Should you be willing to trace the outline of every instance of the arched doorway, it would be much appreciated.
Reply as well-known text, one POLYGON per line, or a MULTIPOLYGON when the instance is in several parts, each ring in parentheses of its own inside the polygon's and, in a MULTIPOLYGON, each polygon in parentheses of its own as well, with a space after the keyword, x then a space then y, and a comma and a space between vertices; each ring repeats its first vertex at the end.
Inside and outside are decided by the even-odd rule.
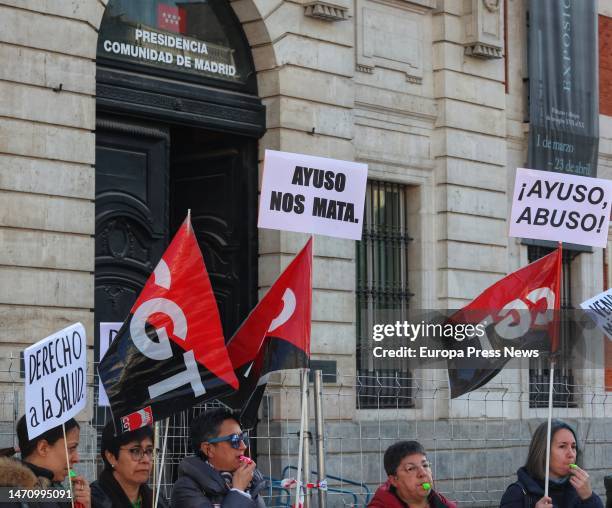
POLYGON ((265 110, 258 97, 252 57, 239 21, 226 0, 110 0, 100 27, 97 65, 95 314, 97 335, 100 322, 123 320, 188 209, 192 210, 192 220, 219 304, 226 336, 233 332, 257 298, 257 242, 256 219, 257 185, 257 140, 265 131, 265 110))
MULTIPOLYGON (((99 343, 100 323, 123 321, 170 240, 190 208, 194 230, 203 253, 221 314, 225 337, 230 336, 257 301, 257 141, 265 132, 265 110, 259 99, 251 53, 240 24, 227 0, 110 0, 101 23, 97 54, 96 121, 95 344, 99 343)), ((99 424, 105 419, 101 411, 97 413, 99 424)), ((183 445, 179 442, 169 445, 173 449, 183 445)))

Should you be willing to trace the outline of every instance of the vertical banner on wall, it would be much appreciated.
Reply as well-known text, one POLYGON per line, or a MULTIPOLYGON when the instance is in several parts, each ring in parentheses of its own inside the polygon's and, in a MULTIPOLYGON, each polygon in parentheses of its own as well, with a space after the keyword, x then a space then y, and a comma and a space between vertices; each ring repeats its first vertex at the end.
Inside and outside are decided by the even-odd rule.
POLYGON ((530 0, 529 9, 530 132, 529 137, 528 168, 554 171, 594 177, 597 173, 598 138, 599 134, 598 87, 597 4, 596 0, 530 0))

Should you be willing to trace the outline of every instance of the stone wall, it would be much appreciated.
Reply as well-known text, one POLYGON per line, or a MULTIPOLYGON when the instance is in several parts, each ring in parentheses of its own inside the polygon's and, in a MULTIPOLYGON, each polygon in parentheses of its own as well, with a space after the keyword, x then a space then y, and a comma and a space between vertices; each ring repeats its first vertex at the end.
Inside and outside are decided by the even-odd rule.
POLYGON ((0 4, 0 97, 0 310, 0 350, 17 349, 76 321, 84 322, 91 339, 93 330, 94 196, 95 130, 95 66, 97 30, 106 2, 71 0, 56 2, 37 0, 3 0, 0 4))

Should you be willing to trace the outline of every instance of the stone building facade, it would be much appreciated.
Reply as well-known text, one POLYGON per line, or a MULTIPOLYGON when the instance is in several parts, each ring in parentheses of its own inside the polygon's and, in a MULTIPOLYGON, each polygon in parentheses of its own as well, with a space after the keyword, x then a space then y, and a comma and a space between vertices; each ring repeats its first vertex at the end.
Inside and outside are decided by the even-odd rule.
MULTIPOLYGON (((265 128, 257 143, 259 165, 266 148, 368 163, 370 180, 393 184, 403 192, 408 242, 406 274, 412 308, 431 309, 459 308, 500 278, 528 262, 528 248, 506 234, 515 168, 525 165, 527 144, 526 51, 526 0, 233 0, 231 6, 248 42, 256 75, 256 92, 265 108, 265 128)), ((96 161, 96 80, 98 32, 108 0, 0 0, 0 325, 0 358, 78 320, 85 324, 90 337, 95 337, 96 161)), ((329 408, 329 432, 353 435, 402 427, 409 436, 432 425, 440 442, 424 441, 438 450, 441 468, 437 473, 448 491, 484 472, 474 467, 467 479, 447 467, 450 460, 459 460, 467 469, 472 459, 497 469, 495 490, 508 483, 509 473, 503 462, 520 463, 531 429, 519 423, 543 416, 523 401, 474 410, 474 405, 449 402, 445 379, 427 380, 423 388, 444 395, 401 410, 359 409, 354 382, 340 382, 357 377, 357 249, 352 241, 317 236, 314 252, 312 355, 315 360, 332 361, 339 378, 333 389, 342 394, 329 408), (453 436, 474 427, 448 424, 479 412, 491 424, 504 420, 508 432, 519 437, 520 446, 507 445, 500 455, 467 443, 462 455, 451 444, 453 436)), ((305 235, 260 229, 257 234, 257 290, 264 291, 304 243, 305 235)), ((610 279, 610 248, 574 257, 571 278, 573 306, 604 289, 610 279)), ((612 117, 609 82, 602 80, 599 177, 612 178, 612 117)), ((611 405, 579 405, 563 413, 584 428, 590 425, 602 432, 612 413, 611 405)), ((599 0, 602 76, 609 74, 612 1, 599 0)), ((609 454, 589 457, 597 490, 603 491, 601 478, 610 464, 609 454)), ((271 410, 276 419, 297 417, 296 405, 277 399, 271 410)), ((580 383, 603 392, 604 376, 602 370, 585 372, 580 383)), ((380 478, 379 448, 371 451, 377 458, 363 474, 372 485, 380 478)), ((529 392, 528 373, 516 371, 506 380, 529 392)), ((297 385, 297 375, 287 375, 283 382, 297 385)), ((6 369, 0 369, 0 382, 10 382, 6 369)), ((609 449, 612 438, 609 432, 601 439, 609 449)))

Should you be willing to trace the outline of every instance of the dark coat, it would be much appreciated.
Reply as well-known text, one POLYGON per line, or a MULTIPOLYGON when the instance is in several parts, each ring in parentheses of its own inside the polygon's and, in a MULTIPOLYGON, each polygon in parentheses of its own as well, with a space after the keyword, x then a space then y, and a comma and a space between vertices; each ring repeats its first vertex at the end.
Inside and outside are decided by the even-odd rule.
MULTIPOLYGON (((368 508, 408 508, 410 507, 397 496, 395 488, 388 480, 387 482, 378 488, 373 498, 368 505, 368 508)), ((456 504, 446 498, 432 489, 428 497, 429 508, 456 508, 456 504)))
MULTIPOLYGON (((100 475, 99 479, 91 484, 91 488, 92 508, 132 508, 132 504, 126 495, 120 484, 117 481, 111 471, 104 469, 100 475)), ((142 508, 152 508, 153 504, 153 494, 151 489, 144 483, 140 488, 140 495, 142 499, 142 508)), ((160 494, 158 502, 158 507, 163 508, 168 508, 168 503, 160 494)))
MULTIPOLYGON (((500 504, 500 508, 533 508, 538 501, 544 496, 544 482, 533 478, 529 475, 526 469, 523 467, 517 471, 518 481, 509 486, 502 497, 500 504)), ((586 500, 581 500, 573 486, 568 482, 558 484, 549 482, 549 495, 552 499, 554 508, 604 508, 601 499, 594 493, 586 500)))
MULTIPOLYGON (((24 461, 18 461, 14 459, 7 459, 11 461, 4 464, 5 468, 2 472, 3 478, 6 473, 14 478, 23 478, 27 477, 30 481, 33 475, 35 482, 33 489, 37 490, 41 489, 48 490, 68 490, 59 482, 53 481, 53 472, 49 470, 24 461)), ((71 508, 71 502, 64 503, 57 502, 29 503, 25 501, 20 503, 6 503, 0 502, 0 508, 71 508)), ((22 484, 14 486, 23 488, 22 484)), ((26 490, 32 490, 32 488, 27 488, 26 490)))
POLYGON ((264 501, 259 494, 266 487, 266 482, 259 471, 255 470, 251 487, 248 492, 249 496, 235 490, 230 490, 221 474, 200 457, 192 456, 184 459, 179 466, 178 479, 173 488, 171 503, 171 508, 212 508, 216 506, 223 508, 265 508, 264 501))

